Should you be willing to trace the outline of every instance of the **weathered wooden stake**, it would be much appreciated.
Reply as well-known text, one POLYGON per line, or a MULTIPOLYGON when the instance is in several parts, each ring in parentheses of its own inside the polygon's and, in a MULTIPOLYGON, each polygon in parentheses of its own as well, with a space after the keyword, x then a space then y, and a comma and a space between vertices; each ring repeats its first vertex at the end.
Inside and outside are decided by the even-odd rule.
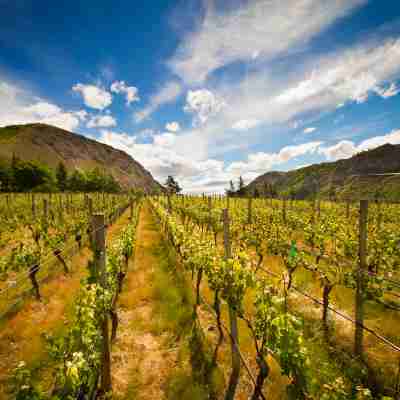
POLYGON ((171 198, 170 194, 167 195, 168 205, 168 213, 170 214, 172 213, 172 209, 171 198))
POLYGON ((43 199, 43 215, 44 221, 48 222, 48 212, 49 210, 48 205, 48 201, 47 199, 43 199))
POLYGON ((36 202, 35 195, 33 192, 32 195, 31 199, 32 205, 32 215, 35 220, 36 217, 36 202))
POLYGON ((134 203, 132 199, 130 201, 130 219, 133 220, 134 212, 134 203))
POLYGON ((354 351, 356 355, 362 358, 363 348, 363 327, 362 327, 364 319, 364 283, 367 264, 367 234, 368 212, 368 200, 360 200, 359 223, 359 263, 356 276, 356 287, 355 310, 355 319, 356 321, 355 332, 354 351))
MULTIPOLYGON (((238 347, 239 341, 238 332, 237 315, 236 311, 233 307, 229 306, 230 331, 231 337, 232 370, 230 376, 228 388, 225 395, 225 400, 233 400, 235 396, 236 388, 238 384, 240 375, 241 361, 238 347)), ((231 254, 230 227, 229 214, 228 209, 223 209, 223 223, 224 241, 225 259, 230 259, 232 255, 231 254)))
POLYGON ((286 200, 285 198, 283 199, 282 210, 283 221, 286 225, 286 200))
POLYGON ((248 200, 248 218, 247 223, 250 224, 252 223, 252 197, 249 197, 248 200))
POLYGON ((88 208, 89 218, 93 215, 93 200, 90 198, 88 198, 87 203, 88 208))
MULTIPOLYGON (((104 288, 106 285, 106 254, 105 231, 105 219, 104 214, 94 214, 92 218, 92 222, 94 237, 95 251, 94 258, 96 273, 100 283, 104 288)), ((110 346, 109 340, 108 317, 106 313, 101 325, 102 337, 102 352, 101 375, 101 391, 104 393, 108 393, 111 389, 111 369, 110 346)))

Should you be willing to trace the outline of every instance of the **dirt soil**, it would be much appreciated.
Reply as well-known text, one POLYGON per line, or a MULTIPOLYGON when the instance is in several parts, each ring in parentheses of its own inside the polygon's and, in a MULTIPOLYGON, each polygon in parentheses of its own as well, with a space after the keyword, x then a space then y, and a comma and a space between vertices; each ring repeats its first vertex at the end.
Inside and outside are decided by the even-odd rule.
POLYGON ((112 349, 112 365, 113 399, 130 399, 141 400, 160 399, 164 398, 168 377, 171 372, 177 364, 177 349, 169 347, 167 337, 168 333, 158 334, 153 328, 153 320, 155 311, 153 277, 159 265, 160 261, 154 251, 160 244, 162 238, 148 204, 146 202, 142 208, 137 233, 135 257, 130 264, 123 291, 119 301, 119 325, 117 333, 117 339, 112 349))

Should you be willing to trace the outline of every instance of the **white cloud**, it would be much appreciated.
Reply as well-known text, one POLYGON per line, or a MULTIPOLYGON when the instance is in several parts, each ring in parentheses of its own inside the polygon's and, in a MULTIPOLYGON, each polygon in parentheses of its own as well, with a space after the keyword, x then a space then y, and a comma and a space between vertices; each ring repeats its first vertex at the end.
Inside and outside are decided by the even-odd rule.
POLYGON ((381 88, 379 87, 375 88, 376 93, 383 98, 389 98, 397 95, 400 91, 400 90, 395 83, 391 83, 389 87, 387 88, 381 88))
POLYGON ((155 135, 152 143, 137 143, 136 138, 125 133, 120 133, 102 130, 100 139, 98 140, 102 142, 124 151, 129 154, 152 172, 160 181, 164 181, 168 175, 172 175, 184 181, 201 172, 201 168, 202 162, 199 162, 176 152, 176 149, 179 138, 175 135, 171 133, 167 133, 155 135))
POLYGON ((150 117, 152 113, 156 111, 159 107, 176 99, 180 95, 182 91, 182 87, 179 83, 175 81, 171 81, 165 85, 156 93, 151 97, 147 106, 134 114, 134 118, 138 123, 150 117))
POLYGON ((108 107, 112 102, 112 96, 109 92, 102 88, 94 85, 87 85, 79 83, 72 87, 72 90, 75 92, 81 93, 83 99, 86 106, 92 108, 99 110, 102 110, 108 107))
POLYGON ((210 91, 206 89, 202 89, 198 90, 192 91, 190 89, 187 95, 186 100, 186 104, 184 107, 185 112, 193 113, 195 115, 194 124, 195 126, 204 124, 212 117, 218 114, 226 105, 223 99, 217 97, 210 91))
POLYGON ((234 123, 232 127, 233 129, 242 131, 247 130, 248 130, 255 127, 261 123, 262 122, 256 119, 243 119, 234 123))
MULTIPOLYGON (((224 79, 207 88, 207 92, 211 93, 210 98, 220 99, 229 99, 229 103, 222 107, 216 107, 220 111, 211 113, 212 118, 207 116, 212 107, 206 107, 199 116, 195 113, 194 124, 208 144, 208 152, 211 157, 219 157, 232 150, 244 152, 249 146, 254 147, 264 140, 265 135, 271 135, 290 126, 305 129, 323 113, 335 111, 338 104, 344 104, 350 101, 358 102, 365 101, 371 93, 376 93, 378 87, 393 92, 390 84, 400 78, 400 39, 389 38, 379 41, 369 41, 358 44, 350 48, 337 50, 327 55, 316 57, 312 54, 288 66, 289 71, 284 74, 272 73, 267 67, 251 70, 246 78, 239 81, 224 79), (246 131, 246 135, 236 135, 236 128, 247 123, 237 123, 241 120, 258 121, 263 125, 263 131, 257 129, 246 131)), ((201 109, 196 101, 196 107, 186 106, 186 110, 201 109)))
POLYGON ((83 110, 73 111, 66 111, 54 104, 50 102, 31 95, 30 93, 16 85, 0 80, 0 126, 5 126, 9 125, 33 123, 42 123, 56 126, 60 128, 72 131, 78 128, 79 124, 87 118, 87 112, 83 110))
POLYGON ((320 154, 322 154, 329 160, 335 160, 349 158, 358 153, 362 151, 369 150, 380 146, 384 144, 400 144, 400 130, 394 130, 388 134, 374 137, 364 140, 360 144, 356 145, 353 141, 343 140, 336 144, 332 146, 326 147, 322 147, 318 150, 320 154))
POLYGON ((112 83, 110 88, 111 92, 115 93, 120 94, 120 93, 125 94, 126 102, 127 105, 129 105, 133 102, 137 102, 141 100, 140 99, 138 95, 138 88, 134 86, 127 86, 127 84, 123 81, 116 81, 112 83))
POLYGON ((384 144, 400 144, 400 130, 394 130, 388 134, 380 136, 373 137, 365 140, 359 144, 358 148, 361 150, 368 150, 373 148, 378 147, 384 144))
POLYGON ((149 128, 146 128, 137 132, 135 136, 140 139, 147 139, 151 138, 155 135, 155 131, 153 129, 149 128))
POLYGON ((165 129, 168 131, 173 132, 177 132, 181 130, 179 123, 175 121, 171 122, 170 122, 165 125, 165 129))
POLYGON ((335 160, 349 158, 357 153, 357 148, 352 141, 343 140, 338 143, 332 146, 327 147, 323 147, 319 149, 319 153, 324 155, 328 160, 335 160))
MULTIPOLYGON (((194 31, 184 37, 175 55, 168 63, 172 70, 188 83, 201 83, 216 69, 237 61, 243 61, 261 58, 267 60, 294 50, 304 44, 339 18, 346 15, 365 2, 364 0, 333 0, 328 2, 323 0, 307 0, 303 1, 293 0, 260 0, 247 2, 240 7, 231 7, 232 11, 223 13, 217 12, 212 2, 207 2, 207 7, 204 18, 194 31)), ((233 5, 233 1, 227 1, 226 6, 233 5)))
POLYGON ((248 179, 253 179, 259 175, 268 171, 274 166, 282 164, 299 156, 315 153, 321 144, 318 140, 313 142, 310 142, 299 145, 287 146, 283 148, 277 153, 269 153, 261 152, 248 154, 247 161, 232 162, 229 167, 228 165, 227 171, 236 175, 236 176, 240 175, 248 179))
POLYGON ((311 133, 317 130, 316 129, 315 127, 307 127, 309 128, 305 128, 303 132, 307 134, 311 133))
POLYGON ((115 127, 117 124, 116 120, 110 115, 98 115, 90 118, 86 125, 88 128, 103 127, 115 127))
POLYGON ((327 57, 319 62, 319 66, 312 70, 310 76, 281 92, 273 101, 279 107, 296 106, 297 110, 306 111, 312 109, 335 107, 341 107, 346 101, 365 102, 372 91, 383 97, 397 94, 397 87, 392 85, 387 89, 382 89, 381 84, 397 76, 400 70, 400 39, 388 39, 380 45, 373 43, 367 43, 327 57))

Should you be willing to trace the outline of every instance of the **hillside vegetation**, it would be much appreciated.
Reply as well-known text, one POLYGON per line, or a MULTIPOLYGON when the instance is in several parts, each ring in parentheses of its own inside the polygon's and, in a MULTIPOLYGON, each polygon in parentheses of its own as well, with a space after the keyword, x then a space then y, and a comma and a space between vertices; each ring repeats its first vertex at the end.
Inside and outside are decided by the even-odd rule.
POLYGON ((389 200, 400 200, 400 175, 379 175, 381 174, 400 173, 400 145, 386 144, 377 148, 357 154, 350 158, 327 163, 316 164, 287 172, 268 172, 258 177, 245 188, 249 193, 271 194, 299 199, 311 198, 318 191, 323 197, 354 198, 381 198, 389 200))
POLYGON ((96 168, 109 174, 124 188, 139 188, 149 192, 157 191, 161 186, 144 167, 123 151, 112 148, 112 147, 53 126, 42 124, 28 124, 11 126, 0 128, 0 160, 4 163, 10 162, 13 156, 23 161, 33 161, 55 169, 61 161, 71 173, 76 170, 88 171, 96 168))

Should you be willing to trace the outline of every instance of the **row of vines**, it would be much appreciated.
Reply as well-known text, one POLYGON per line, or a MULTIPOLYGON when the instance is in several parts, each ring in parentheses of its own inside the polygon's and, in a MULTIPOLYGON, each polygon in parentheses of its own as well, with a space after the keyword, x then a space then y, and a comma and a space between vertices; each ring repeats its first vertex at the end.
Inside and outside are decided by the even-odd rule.
POLYGON ((218 363, 218 348, 224 340, 224 329, 231 342, 232 367, 224 398, 233 400, 243 369, 247 372, 253 385, 252 399, 268 398, 265 392, 273 364, 278 364, 280 373, 287 377, 287 396, 296 399, 341 399, 394 398, 399 395, 397 363, 400 355, 397 339, 396 325, 386 324, 384 335, 365 325, 371 315, 380 314, 379 324, 388 316, 398 325, 398 293, 400 250, 400 236, 396 229, 396 219, 400 212, 399 206, 384 204, 340 204, 324 202, 290 202, 266 199, 228 199, 205 197, 167 196, 152 199, 152 204, 183 264, 192 275, 198 305, 208 302, 200 292, 206 287, 212 292, 213 298, 208 305, 215 317, 219 338, 213 362, 218 363), (307 331, 311 320, 308 312, 317 306, 319 311, 325 350, 339 363, 336 356, 342 343, 333 331, 333 321, 340 317, 350 323, 354 339, 353 348, 343 345, 346 356, 337 369, 322 363, 318 353, 309 341, 307 331), (254 346, 252 354, 258 369, 255 377, 248 368, 240 350, 239 340, 244 335, 251 336, 254 346), (379 352, 380 360, 373 358, 376 354, 369 349, 370 345, 379 352), (369 336, 363 339, 365 331, 369 336))
POLYGON ((111 223, 129 206, 130 199, 127 195, 89 194, 5 194, 0 197, 0 213, 1 217, 0 232, 0 316, 4 316, 18 305, 24 297, 33 293, 37 299, 41 300, 40 284, 61 271, 66 274, 70 273, 68 262, 72 255, 76 253, 88 242, 93 234, 91 220, 92 213, 101 212, 106 216, 105 226, 111 223))
POLYGON ((126 209, 126 205, 109 218, 102 213, 93 213, 87 222, 90 228, 88 233, 90 245, 93 250, 93 258, 87 266, 88 271, 87 276, 82 282, 79 293, 74 301, 73 310, 73 317, 69 324, 68 332, 61 336, 47 335, 45 339, 48 352, 54 366, 54 379, 50 390, 44 390, 33 380, 30 371, 22 360, 14 372, 14 387, 17 399, 44 400, 71 399, 79 399, 86 400, 109 396, 112 390, 111 381, 110 347, 116 338, 118 326, 118 297, 121 292, 123 281, 127 273, 129 260, 134 254, 137 226, 140 208, 140 201, 131 202, 125 199, 130 206, 130 221, 116 239, 106 246, 106 235, 107 225, 120 215, 122 211, 126 209))

